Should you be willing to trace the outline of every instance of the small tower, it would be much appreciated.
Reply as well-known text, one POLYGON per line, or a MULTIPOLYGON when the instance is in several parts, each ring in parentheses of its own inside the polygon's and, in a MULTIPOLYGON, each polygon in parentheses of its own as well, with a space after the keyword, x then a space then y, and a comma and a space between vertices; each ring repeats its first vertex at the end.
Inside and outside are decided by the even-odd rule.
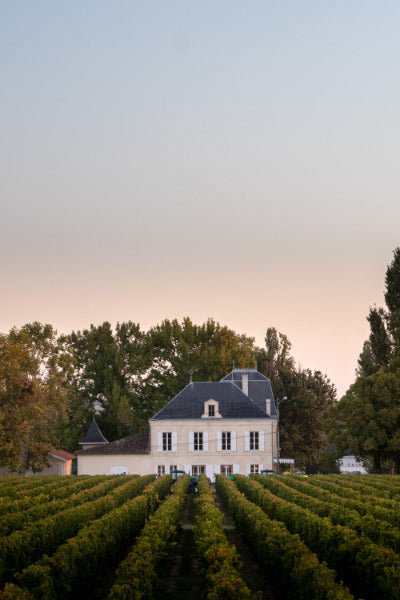
POLYGON ((85 450, 91 447, 100 445, 108 443, 108 440, 104 437, 95 420, 95 418, 93 418, 88 430, 82 441, 78 442, 82 446, 82 450, 85 450))

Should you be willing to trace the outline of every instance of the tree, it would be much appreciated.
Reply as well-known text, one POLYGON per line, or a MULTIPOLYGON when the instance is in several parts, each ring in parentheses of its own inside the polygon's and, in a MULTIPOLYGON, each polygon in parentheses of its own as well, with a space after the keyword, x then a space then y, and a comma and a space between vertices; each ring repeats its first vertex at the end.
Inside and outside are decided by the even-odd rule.
POLYGON ((397 472, 400 473, 400 358, 393 360, 389 367, 383 368, 371 376, 359 376, 342 399, 334 408, 331 414, 330 433, 330 438, 343 453, 349 451, 357 456, 364 458, 372 457, 374 472, 381 473, 383 462, 390 459, 395 463, 397 472))
POLYGON ((8 335, 0 334, 0 465, 8 467, 13 471, 24 471, 28 469, 39 472, 47 463, 47 454, 53 442, 51 432, 56 422, 62 417, 68 386, 64 375, 68 368, 69 358, 61 350, 56 341, 56 333, 50 325, 43 325, 37 322, 23 326, 20 330, 13 328, 8 335))
POLYGON ((386 272, 385 283, 386 285, 385 300, 388 310, 387 320, 389 329, 393 339, 393 343, 396 351, 400 350, 400 246, 394 250, 394 257, 386 272))
POLYGON ((336 390, 327 377, 318 371, 296 369, 294 359, 291 355, 291 343, 285 334, 280 333, 274 327, 267 328, 265 339, 265 349, 258 349, 257 356, 258 371, 270 378, 276 401, 279 402, 286 397, 285 401, 280 403, 280 440, 282 455, 294 458, 304 464, 315 461, 318 455, 327 445, 325 422, 329 411, 336 397, 336 390))
POLYGON ((317 461, 319 453, 326 449, 327 445, 326 424, 328 415, 336 397, 336 392, 335 388, 321 371, 302 370, 295 370, 285 374, 282 381, 287 399, 280 407, 280 436, 282 451, 282 455, 296 458, 300 462, 305 465, 317 461))
POLYGON ((194 380, 201 381, 217 381, 223 377, 235 366, 246 368, 254 364, 256 351, 253 338, 238 334, 227 327, 223 326, 211 319, 201 325, 193 324, 189 317, 185 317, 181 323, 177 320, 165 320, 160 324, 152 328, 147 332, 146 343, 146 360, 150 366, 142 379, 142 395, 146 410, 149 418, 169 401, 189 382, 191 374, 194 380))
POLYGON ((372 307, 367 318, 370 325, 370 334, 368 342, 364 342, 363 349, 358 360, 358 364, 357 375, 363 376, 367 376, 376 372, 383 366, 388 366, 391 360, 400 349, 400 247, 394 251, 394 257, 392 262, 387 268, 385 280, 386 289, 385 294, 385 300, 387 307, 386 311, 382 308, 372 307))
MULTIPOLYGON (((140 330, 140 326, 131 322, 117 324, 114 332, 108 321, 98 326, 91 325, 89 329, 78 331, 62 337, 60 341, 69 348, 74 357, 75 363, 74 369, 70 376, 70 382, 74 392, 74 398, 70 405, 68 427, 73 429, 75 447, 87 428, 91 418, 99 410, 97 421, 106 438, 112 440, 126 436, 141 430, 147 424, 143 414, 139 392, 139 381, 141 372, 145 367, 143 353, 144 333, 140 330)), ((65 431, 64 436, 69 434, 65 431)))

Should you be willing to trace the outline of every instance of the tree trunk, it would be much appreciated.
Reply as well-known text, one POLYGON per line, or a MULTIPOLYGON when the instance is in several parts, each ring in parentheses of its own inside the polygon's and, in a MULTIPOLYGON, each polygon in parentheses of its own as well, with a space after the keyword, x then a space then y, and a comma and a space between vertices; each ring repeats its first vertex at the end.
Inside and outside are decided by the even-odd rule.
POLYGON ((382 472, 382 470, 381 459, 379 455, 374 455, 373 459, 374 461, 374 473, 377 474, 381 474, 382 472))

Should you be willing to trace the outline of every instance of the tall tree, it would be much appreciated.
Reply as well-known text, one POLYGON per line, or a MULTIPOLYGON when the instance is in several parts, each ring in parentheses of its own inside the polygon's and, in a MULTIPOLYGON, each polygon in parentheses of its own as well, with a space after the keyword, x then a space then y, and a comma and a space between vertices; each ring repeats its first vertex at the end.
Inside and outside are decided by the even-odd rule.
POLYGON ((400 474, 400 359, 396 358, 391 363, 389 367, 383 368, 371 376, 359 376, 342 399, 334 408, 331 413, 330 438, 342 452, 350 451, 356 455, 365 458, 372 458, 375 473, 382 473, 382 465, 385 460, 393 460, 400 474))
POLYGON ((287 336, 277 331, 273 326, 267 329, 265 340, 265 349, 259 349, 257 353, 258 370, 265 375, 270 378, 276 401, 279 405, 280 421, 280 440, 282 456, 295 458, 304 464, 310 463, 316 460, 320 452, 327 447, 326 429, 325 425, 328 413, 336 398, 336 390, 327 377, 318 371, 296 369, 295 361, 291 354, 291 343, 287 336))
POLYGON ((400 350, 400 246, 394 250, 394 257, 386 272, 385 283, 386 285, 385 300, 388 310, 388 321, 389 329, 391 333, 396 351, 400 350))
POLYGON ((226 375, 232 368, 233 364, 237 367, 247 368, 255 363, 255 352, 254 339, 236 333, 227 327, 223 326, 211 319, 201 325, 194 324, 187 316, 181 323, 177 320, 165 320, 160 324, 152 328, 147 332, 146 353, 150 366, 142 380, 142 393, 148 416, 150 417, 178 393, 189 381, 191 372, 194 380, 201 381, 217 381, 226 375))
POLYGON ((52 428, 63 415, 68 387, 65 375, 69 367, 70 357, 62 352, 56 341, 56 333, 50 325, 42 325, 36 322, 18 329, 13 329, 7 334, 0 335, 0 465, 9 467, 12 471, 24 471, 28 469, 39 472, 47 463, 47 455, 53 441, 51 436, 52 428))
POLYGON ((71 384, 75 391, 75 398, 70 415, 70 425, 76 432, 75 438, 82 436, 96 410, 99 411, 97 418, 100 427, 107 438, 113 440, 136 432, 143 428, 145 421, 142 410, 138 388, 140 374, 144 367, 143 350, 144 334, 138 325, 131 322, 118 324, 114 332, 108 321, 98 326, 91 325, 89 329, 72 333, 68 336, 63 336, 62 341, 73 353, 75 360, 75 368, 70 378, 71 384), (75 421, 79 416, 80 422, 75 421))

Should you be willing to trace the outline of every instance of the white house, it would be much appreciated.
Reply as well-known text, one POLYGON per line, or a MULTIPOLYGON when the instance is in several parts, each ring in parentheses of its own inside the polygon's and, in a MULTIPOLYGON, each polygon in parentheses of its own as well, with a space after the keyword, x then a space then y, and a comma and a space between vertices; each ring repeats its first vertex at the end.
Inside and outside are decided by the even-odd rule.
POLYGON ((216 474, 256 473, 264 469, 272 469, 276 458, 277 422, 275 404, 270 380, 254 369, 235 369, 219 382, 191 382, 149 421, 149 431, 112 442, 107 442, 94 421, 82 442, 83 450, 78 452, 78 474, 91 474, 132 473, 143 475, 149 473, 164 474, 176 468, 196 475, 204 472, 213 482, 216 474))

